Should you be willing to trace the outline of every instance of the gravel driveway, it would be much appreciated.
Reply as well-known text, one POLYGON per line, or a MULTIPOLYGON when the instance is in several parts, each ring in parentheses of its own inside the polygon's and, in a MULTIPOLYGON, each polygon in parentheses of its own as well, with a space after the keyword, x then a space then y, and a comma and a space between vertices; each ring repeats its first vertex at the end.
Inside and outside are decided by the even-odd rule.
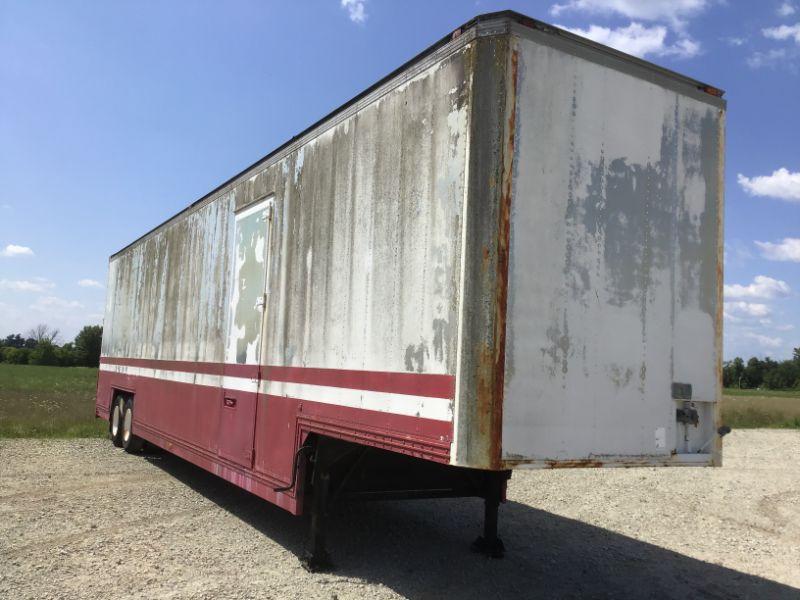
POLYGON ((436 598, 539 597, 688 598, 800 598, 800 431, 734 431, 726 440, 723 469, 653 469, 516 472, 510 483, 508 503, 501 507, 500 530, 509 554, 502 561, 471 554, 467 547, 480 530, 481 503, 476 499, 389 502, 343 506, 336 511, 329 544, 338 569, 334 574, 308 574, 297 561, 306 523, 168 454, 129 456, 102 440, 0 440, 0 598, 436 598))

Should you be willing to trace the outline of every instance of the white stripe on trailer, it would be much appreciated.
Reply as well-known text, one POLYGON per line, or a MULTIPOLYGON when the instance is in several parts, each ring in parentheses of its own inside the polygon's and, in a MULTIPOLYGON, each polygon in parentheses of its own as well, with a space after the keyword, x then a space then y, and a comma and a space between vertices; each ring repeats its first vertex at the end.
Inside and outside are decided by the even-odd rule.
POLYGON ((447 399, 367 390, 300 383, 273 381, 262 381, 259 388, 262 393, 271 395, 288 397, 322 403, 430 419, 449 422, 453 419, 452 400, 447 399))
POLYGON ((230 389, 252 393, 258 391, 264 394, 287 397, 327 404, 448 422, 453 420, 453 403, 451 399, 347 388, 301 383, 273 381, 262 381, 260 387, 257 380, 245 377, 226 376, 123 365, 114 365, 101 363, 100 370, 127 375, 210 387, 230 389))

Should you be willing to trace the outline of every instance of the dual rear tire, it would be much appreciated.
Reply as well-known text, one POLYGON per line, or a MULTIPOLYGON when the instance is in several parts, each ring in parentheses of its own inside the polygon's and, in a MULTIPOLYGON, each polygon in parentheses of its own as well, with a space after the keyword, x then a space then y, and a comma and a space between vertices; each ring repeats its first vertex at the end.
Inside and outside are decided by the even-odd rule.
POLYGON ((115 447, 122 447, 122 428, 125 398, 121 395, 116 395, 113 400, 109 421, 109 435, 112 442, 115 447))
POLYGON ((145 442, 133 433, 133 403, 132 398, 126 398, 120 394, 115 397, 113 403, 109 420, 109 431, 112 442, 114 446, 123 448, 126 452, 133 453, 140 452, 145 442))

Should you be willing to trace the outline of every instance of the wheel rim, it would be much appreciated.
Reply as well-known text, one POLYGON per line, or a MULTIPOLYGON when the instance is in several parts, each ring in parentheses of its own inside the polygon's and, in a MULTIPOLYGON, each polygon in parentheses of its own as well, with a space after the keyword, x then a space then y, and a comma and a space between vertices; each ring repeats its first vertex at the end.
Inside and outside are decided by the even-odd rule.
POLYGON ((125 412, 123 423, 123 440, 126 444, 129 441, 131 434, 132 410, 128 409, 125 412))
POLYGON ((113 409, 112 414, 111 433, 113 437, 117 437, 119 433, 120 419, 120 408, 119 403, 116 403, 113 409))

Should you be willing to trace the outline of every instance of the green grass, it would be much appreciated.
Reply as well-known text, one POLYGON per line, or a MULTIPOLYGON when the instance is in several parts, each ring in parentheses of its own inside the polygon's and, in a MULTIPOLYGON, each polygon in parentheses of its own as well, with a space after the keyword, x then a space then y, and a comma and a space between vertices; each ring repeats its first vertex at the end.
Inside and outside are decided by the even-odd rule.
POLYGON ((56 438, 101 437, 106 436, 107 426, 105 422, 94 417, 94 399, 97 377, 97 369, 74 367, 69 368, 23 365, 0 364, 0 437, 40 437, 56 438))
POLYGON ((794 390, 779 390, 757 389, 724 388, 723 393, 726 396, 759 397, 771 397, 794 398, 800 400, 800 389, 794 390))
POLYGON ((800 391, 745 390, 733 389, 725 389, 722 406, 722 417, 724 423, 734 428, 800 428, 800 391))

